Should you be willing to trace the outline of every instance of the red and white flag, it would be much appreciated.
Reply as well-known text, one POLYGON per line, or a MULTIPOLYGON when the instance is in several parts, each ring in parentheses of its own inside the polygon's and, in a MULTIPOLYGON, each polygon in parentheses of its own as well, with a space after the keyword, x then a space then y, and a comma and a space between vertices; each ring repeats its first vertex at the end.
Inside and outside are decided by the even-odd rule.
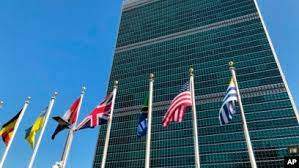
POLYGON ((170 123, 174 121, 179 123, 182 122, 184 115, 188 108, 192 106, 192 100, 191 95, 189 82, 188 82, 183 85, 183 86, 180 93, 172 100, 170 106, 167 111, 163 119, 162 123, 164 127, 167 127, 170 123))
POLYGON ((55 130, 52 136, 52 139, 54 139, 57 134, 61 131, 67 128, 69 128, 75 123, 76 123, 78 116, 78 111, 79 105, 81 101, 81 97, 77 99, 76 100, 66 112, 62 118, 60 116, 56 116, 52 118, 59 123, 55 130))

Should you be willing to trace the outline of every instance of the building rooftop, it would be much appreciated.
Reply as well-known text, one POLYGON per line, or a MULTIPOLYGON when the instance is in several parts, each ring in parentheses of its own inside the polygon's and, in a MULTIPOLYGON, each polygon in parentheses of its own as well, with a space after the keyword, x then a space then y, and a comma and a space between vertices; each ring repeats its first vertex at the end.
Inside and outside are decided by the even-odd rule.
POLYGON ((129 8, 135 6, 139 6, 137 5, 149 3, 155 1, 153 0, 124 0, 123 2, 124 8, 129 8))
POLYGON ((137 3, 139 1, 145 1, 143 0, 124 0, 124 4, 137 3))

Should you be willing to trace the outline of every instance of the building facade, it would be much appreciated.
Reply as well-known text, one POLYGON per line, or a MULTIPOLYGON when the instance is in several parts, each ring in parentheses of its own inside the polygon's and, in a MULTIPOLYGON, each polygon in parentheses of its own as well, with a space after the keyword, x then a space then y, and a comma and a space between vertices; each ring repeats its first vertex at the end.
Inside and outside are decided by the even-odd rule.
MULTIPOLYGON (((241 91, 246 116, 253 147, 258 166, 268 168, 283 167, 283 159, 288 153, 287 147, 299 144, 299 129, 296 117, 296 108, 287 85, 255 0, 129 0, 124 2, 117 43, 110 79, 109 91, 111 91, 114 79, 119 81, 119 87, 116 100, 116 108, 112 126, 106 166, 108 168, 116 168, 120 167, 137 168, 144 167, 145 149, 145 137, 139 139, 136 135, 137 120, 140 113, 144 97, 148 89, 148 81, 149 73, 155 73, 152 135, 151 158, 151 167, 188 168, 193 168, 195 163, 194 156, 191 110, 187 112, 182 123, 178 124, 172 124, 167 128, 163 128, 161 124, 162 119, 172 99, 178 94, 181 87, 189 78, 188 71, 191 64, 195 70, 195 85, 198 125, 200 158, 202 168, 241 168, 250 167, 250 163, 243 132, 240 114, 236 114, 230 124, 221 127, 218 118, 221 105, 231 76, 228 66, 228 61, 234 61, 237 69, 237 76, 241 91)), ((100 167, 106 130, 106 126, 101 127, 94 162, 94 168, 100 167)))

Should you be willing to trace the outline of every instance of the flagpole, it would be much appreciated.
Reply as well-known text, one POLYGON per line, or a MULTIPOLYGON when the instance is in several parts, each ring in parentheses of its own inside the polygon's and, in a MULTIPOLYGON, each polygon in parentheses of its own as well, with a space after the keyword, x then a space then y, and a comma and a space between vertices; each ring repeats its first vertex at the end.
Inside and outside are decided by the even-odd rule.
POLYGON ((17 120, 16 125, 15 125, 13 133, 10 140, 9 141, 4 153, 0 163, 0 168, 3 168, 4 162, 6 158, 12 143, 18 128, 21 121, 28 106, 30 101, 31 97, 27 97, 27 98, 21 111, 20 115, 17 120))
POLYGON ((52 96, 47 109, 46 116, 43 126, 38 139, 36 144, 31 158, 29 164, 28 168, 32 168, 33 166, 34 160, 35 162, 36 155, 40 145, 45 129, 50 115, 52 111, 53 106, 57 95, 58 95, 58 92, 54 92, 53 96, 52 96))
POLYGON ((148 109, 148 121, 147 125, 146 148, 146 153, 145 164, 145 168, 150 168, 150 158, 151 142, 151 133, 152 117, 152 109, 153 93, 153 87, 154 79, 154 75, 155 74, 151 73, 149 79, 149 92, 148 109))
POLYGON ((194 84, 194 69, 192 67, 189 69, 190 83, 190 87, 192 103, 192 112, 193 130, 194 148, 195 158, 195 162, 196 168, 200 168, 200 160, 199 151, 198 134, 197 120, 196 109, 195 97, 194 84))
POLYGON ((108 147, 109 146, 110 134, 112 122, 114 109, 115 101, 118 85, 118 81, 115 81, 114 84, 113 92, 113 96, 112 100, 110 116, 108 121, 107 128, 106 136, 105 141, 103 152, 102 160, 101 164, 101 168, 105 168, 106 161, 107 157, 108 147))
POLYGON ((80 100, 78 107, 78 109, 76 119, 74 123, 70 129, 68 135, 64 149, 64 150, 61 160, 61 167, 64 168, 66 167, 67 160, 72 143, 74 134, 74 128, 76 128, 76 126, 78 118, 80 112, 83 99, 84 95, 86 91, 86 87, 83 86, 81 91, 80 100))
POLYGON ((254 154, 253 149, 251 142, 247 125, 246 119, 242 102, 240 91, 238 85, 234 63, 232 62, 230 62, 229 65, 235 85, 237 92, 238 101, 240 108, 241 115, 243 124, 244 134, 246 141, 248 151, 251 165, 252 168, 257 168, 256 162, 254 154))
POLYGON ((4 103, 1 99, 0 104, 0 109, 3 107, 4 103))

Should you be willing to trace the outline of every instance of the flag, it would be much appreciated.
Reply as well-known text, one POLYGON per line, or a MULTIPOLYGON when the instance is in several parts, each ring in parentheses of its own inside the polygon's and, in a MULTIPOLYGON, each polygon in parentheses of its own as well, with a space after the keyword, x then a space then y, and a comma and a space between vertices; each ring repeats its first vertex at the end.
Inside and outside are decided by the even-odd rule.
POLYGON ((3 125, 0 131, 0 136, 2 136, 2 138, 5 144, 8 145, 9 142, 13 134, 15 126, 19 117, 21 113, 22 109, 21 109, 19 113, 13 117, 13 118, 3 125))
POLYGON ((77 127, 75 130, 76 131, 87 128, 93 128, 99 125, 106 124, 108 120, 110 111, 111 111, 112 101, 113 97, 113 93, 110 93, 93 111, 86 117, 83 120, 77 127))
POLYGON ((182 87, 181 91, 180 92, 171 102, 170 106, 167 111, 163 119, 162 123, 164 127, 167 127, 172 121, 181 123, 184 116, 184 115, 188 108, 192 106, 192 101, 190 87, 189 82, 186 82, 182 87))
POLYGON ((226 92, 226 95, 224 99, 223 100, 223 104, 219 112, 219 117, 220 125, 224 125, 228 123, 232 120, 232 115, 236 113, 235 106, 236 101, 238 100, 237 97, 237 92, 235 84, 232 78, 228 88, 226 92))
POLYGON ((35 121, 31 127, 26 130, 26 133, 25 138, 28 142, 30 144, 31 148, 34 148, 35 144, 35 136, 37 132, 39 132, 44 125, 45 120, 46 116, 46 114, 48 107, 47 108, 46 107, 35 121))
POLYGON ((148 112, 148 107, 149 99, 149 95, 147 92, 146 95, 144 99, 143 106, 141 110, 143 112, 148 112))
POLYGON ((149 96, 147 93, 145 99, 144 97, 144 102, 143 106, 141 110, 142 111, 139 117, 137 127, 137 136, 140 137, 145 136, 147 132, 147 124, 148 110, 148 106, 149 96))
POLYGON ((76 100, 67 111, 62 118, 60 116, 56 116, 52 118, 59 123, 55 130, 51 138, 54 139, 57 134, 61 131, 65 129, 69 128, 77 121, 78 109, 80 103, 81 97, 77 99, 76 100))

